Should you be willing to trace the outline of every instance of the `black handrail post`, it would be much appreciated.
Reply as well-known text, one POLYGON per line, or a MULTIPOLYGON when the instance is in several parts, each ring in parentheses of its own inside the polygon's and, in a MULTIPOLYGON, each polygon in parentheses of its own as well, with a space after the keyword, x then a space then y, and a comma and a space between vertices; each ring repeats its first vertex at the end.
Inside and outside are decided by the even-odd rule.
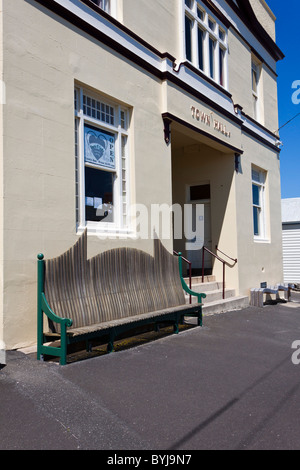
MULTIPOLYGON (((225 268, 227 263, 221 258, 211 251, 204 246, 203 245, 202 264, 202 284, 204 281, 204 255, 205 251, 209 253, 213 256, 223 264, 223 299, 225 299, 225 268)), ((235 264, 237 263, 237 259, 233 260, 234 259, 230 258, 231 259, 235 262, 235 264)), ((225 256, 227 256, 226 254, 225 256)), ((216 248, 217 250, 217 247, 216 248)))

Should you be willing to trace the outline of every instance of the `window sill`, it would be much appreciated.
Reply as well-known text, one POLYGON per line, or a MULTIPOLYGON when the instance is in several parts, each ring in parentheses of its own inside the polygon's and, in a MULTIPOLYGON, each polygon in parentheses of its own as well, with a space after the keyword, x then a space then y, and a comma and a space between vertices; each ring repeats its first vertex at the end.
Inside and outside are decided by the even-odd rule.
POLYGON ((254 242, 257 243, 266 244, 270 244, 271 242, 271 240, 266 238, 254 237, 254 242))
POLYGON ((102 222, 96 223, 98 222, 94 223, 83 226, 79 226, 77 229, 77 235, 81 235, 87 228, 87 236, 96 236, 102 239, 127 239, 125 238, 135 239, 137 238, 137 234, 128 228, 119 228, 112 224, 108 224, 104 225, 102 222))
POLYGON ((183 66, 187 67, 199 76, 210 84, 217 88, 220 91, 229 97, 232 98, 232 94, 228 91, 227 87, 224 86, 218 83, 217 79, 212 78, 203 71, 195 66, 191 61, 187 60, 184 61, 179 64, 179 68, 178 71, 182 65, 183 66))

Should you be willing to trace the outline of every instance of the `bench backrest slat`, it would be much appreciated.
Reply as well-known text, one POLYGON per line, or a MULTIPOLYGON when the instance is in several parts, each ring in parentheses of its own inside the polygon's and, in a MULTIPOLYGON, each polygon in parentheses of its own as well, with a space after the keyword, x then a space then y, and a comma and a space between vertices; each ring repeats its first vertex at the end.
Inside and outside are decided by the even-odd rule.
POLYGON ((60 317, 72 319, 74 328, 155 311, 184 304, 185 300, 178 269, 178 259, 169 253, 158 239, 154 239, 154 257, 137 249, 127 248, 119 248, 104 252, 91 259, 87 260, 87 233, 86 230, 72 248, 59 257, 45 261, 45 294, 51 308, 60 317))

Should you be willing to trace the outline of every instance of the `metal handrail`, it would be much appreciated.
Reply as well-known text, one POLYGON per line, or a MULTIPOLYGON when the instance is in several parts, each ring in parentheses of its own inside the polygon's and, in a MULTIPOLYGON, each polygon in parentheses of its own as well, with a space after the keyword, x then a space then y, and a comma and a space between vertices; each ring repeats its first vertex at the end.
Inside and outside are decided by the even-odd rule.
POLYGON ((223 252, 217 247, 219 246, 216 246, 216 251, 218 251, 228 258, 229 259, 233 261, 234 261, 235 265, 236 264, 238 260, 236 259, 234 259, 229 256, 223 252))
POLYGON ((223 264, 223 290, 222 295, 224 300, 225 298, 225 266, 227 265, 231 267, 235 267, 233 266, 237 263, 237 259, 235 259, 231 258, 220 250, 216 247, 217 250, 233 261, 234 261, 234 265, 229 265, 228 262, 227 262, 214 253, 204 246, 203 245, 202 260, 202 284, 204 281, 204 258, 205 252, 207 252, 213 256, 219 261, 223 264))
MULTIPOLYGON (((182 256, 181 255, 181 259, 186 262, 189 266, 189 287, 191 291, 192 283, 192 265, 191 261, 188 260, 182 256)), ((173 254, 177 256, 179 256, 179 253, 174 250, 173 249, 173 254)), ((192 302, 192 297, 190 294, 190 305, 192 302)))

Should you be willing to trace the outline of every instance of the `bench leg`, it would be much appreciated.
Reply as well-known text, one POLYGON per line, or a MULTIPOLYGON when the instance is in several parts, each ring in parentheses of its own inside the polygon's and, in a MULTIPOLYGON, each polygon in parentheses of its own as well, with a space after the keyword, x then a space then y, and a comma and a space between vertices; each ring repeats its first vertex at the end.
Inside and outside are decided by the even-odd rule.
POLYGON ((62 365, 62 366, 67 364, 67 342, 66 325, 64 322, 61 326, 61 339, 60 358, 60 365, 62 365))
POLYGON ((179 334, 179 324, 180 318, 177 314, 176 317, 176 319, 175 319, 173 328, 174 334, 179 334))
POLYGON ((114 350, 114 342, 115 336, 114 332, 111 332, 109 335, 109 341, 107 347, 107 353, 109 354, 113 352, 114 350))
POLYGON ((203 323, 203 317, 202 310, 198 312, 198 326, 202 327, 203 323))

